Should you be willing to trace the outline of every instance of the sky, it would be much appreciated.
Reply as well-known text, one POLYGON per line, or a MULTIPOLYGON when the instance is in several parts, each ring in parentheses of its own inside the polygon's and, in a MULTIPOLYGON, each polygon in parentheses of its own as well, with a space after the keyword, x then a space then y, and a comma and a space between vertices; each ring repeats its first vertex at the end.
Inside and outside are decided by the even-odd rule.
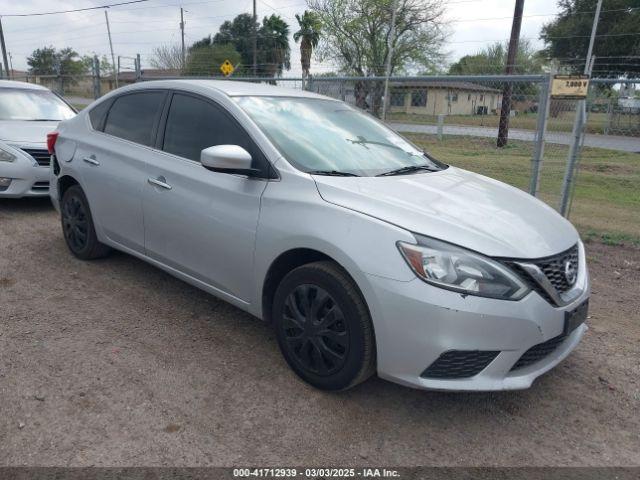
MULTIPOLYGON (((120 56, 122 69, 133 69, 133 57, 140 52, 142 68, 150 68, 149 61, 155 45, 180 43, 180 7, 185 8, 185 41, 187 45, 217 31, 220 24, 240 13, 251 12, 252 0, 151 0, 145 3, 108 8, 115 57, 120 56)), ((26 59, 34 49, 48 45, 60 48, 70 46, 81 55, 87 54, 110 55, 104 10, 41 16, 13 17, 7 15, 45 12, 88 7, 115 3, 119 0, 60 0, 53 2, 49 0, 0 0, 0 10, 7 49, 11 56, 13 69, 27 70, 26 59)), ((446 17, 450 22, 450 35, 445 45, 450 63, 462 56, 476 52, 489 43, 508 40, 510 32, 515 0, 445 0, 446 17)), ((525 0, 521 37, 530 39, 537 48, 543 47, 538 37, 541 26, 552 19, 558 13, 557 0, 525 0)), ((275 13, 283 17, 290 25, 291 33, 295 32, 297 25, 294 14, 303 12, 306 6, 305 0, 257 0, 258 18, 275 13)), ((300 76, 299 47, 291 37, 292 69, 283 76, 300 76)), ((331 65, 313 61, 311 71, 317 73, 333 70, 331 65)))

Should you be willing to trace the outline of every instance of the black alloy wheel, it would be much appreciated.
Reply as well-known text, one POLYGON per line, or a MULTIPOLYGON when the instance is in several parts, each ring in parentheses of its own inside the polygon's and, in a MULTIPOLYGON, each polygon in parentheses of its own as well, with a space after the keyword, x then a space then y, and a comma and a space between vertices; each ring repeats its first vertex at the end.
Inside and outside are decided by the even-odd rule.
POLYGON ((84 260, 96 259, 107 255, 110 251, 110 247, 98 241, 94 226, 93 220, 87 199, 82 189, 79 185, 73 185, 65 191, 60 202, 61 218, 62 229, 66 243, 70 251, 77 257, 84 260))
POLYGON ((345 390, 362 382, 375 373, 376 348, 373 328, 368 309, 360 290, 345 270, 332 261, 319 261, 297 267, 284 277, 275 292, 271 316, 280 348, 285 360, 296 374, 314 387, 325 390, 345 390))
POLYGON ((303 284, 295 288, 287 297, 283 314, 284 335, 296 361, 304 368, 319 375, 324 376, 330 375, 338 371, 344 366, 347 356, 349 344, 349 331, 346 324, 343 311, 328 292, 317 285, 303 284))
POLYGON ((71 196, 62 204, 62 222, 65 238, 70 248, 74 252, 78 252, 83 250, 87 247, 89 222, 85 208, 83 204, 77 196, 71 196))

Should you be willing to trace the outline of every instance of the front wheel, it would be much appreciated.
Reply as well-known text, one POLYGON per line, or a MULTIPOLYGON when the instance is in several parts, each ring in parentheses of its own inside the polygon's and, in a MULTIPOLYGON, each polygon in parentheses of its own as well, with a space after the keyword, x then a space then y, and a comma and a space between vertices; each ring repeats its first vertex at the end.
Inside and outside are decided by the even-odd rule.
POLYGON ((62 228, 66 243, 70 251, 77 257, 84 260, 96 259, 107 255, 110 251, 109 247, 99 242, 97 238, 88 202, 82 188, 78 185, 74 185, 66 190, 62 198, 60 207, 62 228))
POLYGON ((304 265, 293 270, 284 278, 275 293, 273 307, 273 319, 280 348, 288 364, 303 380, 320 389, 327 390, 344 390, 354 386, 370 377, 375 371, 375 343, 373 330, 368 310, 362 296, 351 278, 333 262, 323 261, 304 265))

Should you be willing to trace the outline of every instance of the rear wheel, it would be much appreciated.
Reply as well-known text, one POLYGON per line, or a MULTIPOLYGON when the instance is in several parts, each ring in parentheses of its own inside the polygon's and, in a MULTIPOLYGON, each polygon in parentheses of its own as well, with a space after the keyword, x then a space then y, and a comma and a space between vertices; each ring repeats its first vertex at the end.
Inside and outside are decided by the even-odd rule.
POLYGON ((77 257, 84 260, 96 259, 107 255, 110 251, 109 247, 99 242, 97 238, 90 210, 85 194, 79 185, 73 185, 66 190, 61 201, 61 218, 62 228, 66 243, 70 251, 77 257))
POLYGON ((367 307, 356 285, 342 269, 332 262, 323 261, 301 266, 289 273, 281 282, 274 297, 273 316, 278 342, 284 357, 292 369, 305 381, 318 388, 326 390, 345 390, 371 377, 375 370, 375 343, 372 326, 367 307))

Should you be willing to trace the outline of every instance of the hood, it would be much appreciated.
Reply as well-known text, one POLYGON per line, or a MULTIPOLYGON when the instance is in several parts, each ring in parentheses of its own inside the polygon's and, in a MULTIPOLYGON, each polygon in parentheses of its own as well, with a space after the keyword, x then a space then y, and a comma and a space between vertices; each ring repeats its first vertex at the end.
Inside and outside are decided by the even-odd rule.
POLYGON ((27 145, 38 146, 46 145, 46 137, 47 133, 54 131, 59 123, 58 121, 14 121, 4 120, 0 122, 0 140, 17 146, 22 145, 27 145))
POLYGON ((344 177, 314 176, 321 197, 328 202, 375 217, 413 232, 443 240, 493 257, 538 258, 556 254, 573 246, 580 239, 573 226, 553 209, 525 192, 498 181, 460 169, 450 167, 440 172, 382 177, 344 177))

